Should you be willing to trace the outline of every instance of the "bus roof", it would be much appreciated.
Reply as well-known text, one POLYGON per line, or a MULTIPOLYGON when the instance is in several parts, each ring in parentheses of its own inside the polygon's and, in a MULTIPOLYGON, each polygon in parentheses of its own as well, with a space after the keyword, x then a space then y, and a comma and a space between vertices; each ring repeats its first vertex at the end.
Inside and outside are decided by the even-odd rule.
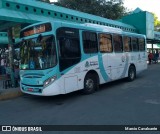
POLYGON ((146 36, 142 34, 133 33, 129 32, 126 32, 119 28, 117 28, 101 25, 97 24, 87 23, 82 24, 78 23, 59 20, 53 20, 55 21, 51 21, 43 22, 35 23, 26 27, 21 30, 22 31, 28 28, 38 25, 46 23, 50 23, 54 25, 54 24, 58 24, 58 23, 62 25, 60 26, 66 27, 70 27, 82 29, 86 29, 99 32, 114 33, 126 35, 133 36, 140 36, 145 38, 146 36))

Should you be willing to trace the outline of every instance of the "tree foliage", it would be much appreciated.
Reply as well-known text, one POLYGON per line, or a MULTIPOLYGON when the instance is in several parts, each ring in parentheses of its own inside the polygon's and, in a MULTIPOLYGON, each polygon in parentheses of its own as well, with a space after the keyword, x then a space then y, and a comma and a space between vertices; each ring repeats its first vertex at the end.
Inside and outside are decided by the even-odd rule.
POLYGON ((113 20, 121 18, 126 13, 126 9, 123 5, 123 0, 58 0, 58 2, 54 3, 56 5, 68 8, 79 11, 95 15, 110 19, 114 19, 113 20))
POLYGON ((156 31, 160 31, 160 20, 158 20, 158 18, 156 14, 155 13, 151 13, 154 15, 154 27, 156 31))

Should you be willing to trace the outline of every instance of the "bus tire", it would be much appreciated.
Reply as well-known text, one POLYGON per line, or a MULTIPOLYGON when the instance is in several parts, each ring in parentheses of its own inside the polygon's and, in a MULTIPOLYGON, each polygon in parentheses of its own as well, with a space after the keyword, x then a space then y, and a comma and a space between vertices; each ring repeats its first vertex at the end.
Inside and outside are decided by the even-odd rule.
POLYGON ((136 77, 136 70, 134 66, 132 64, 129 68, 128 73, 128 81, 130 81, 130 82, 134 80, 136 77))
POLYGON ((99 87, 99 80, 97 75, 96 74, 92 74, 90 73, 88 74, 87 74, 84 80, 84 89, 81 91, 85 94, 91 94, 95 92, 99 87))

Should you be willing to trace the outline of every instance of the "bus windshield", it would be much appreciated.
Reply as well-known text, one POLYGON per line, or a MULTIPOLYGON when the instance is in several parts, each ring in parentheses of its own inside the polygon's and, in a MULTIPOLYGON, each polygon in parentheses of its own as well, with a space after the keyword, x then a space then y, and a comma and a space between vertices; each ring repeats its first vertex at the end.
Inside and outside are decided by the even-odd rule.
POLYGON ((41 36, 41 35, 36 38, 34 38, 26 40, 22 40, 21 44, 20 45, 20 55, 21 59, 20 64, 20 69, 25 70, 38 70, 47 69, 55 66, 57 62, 56 53, 55 40, 53 36, 41 36))

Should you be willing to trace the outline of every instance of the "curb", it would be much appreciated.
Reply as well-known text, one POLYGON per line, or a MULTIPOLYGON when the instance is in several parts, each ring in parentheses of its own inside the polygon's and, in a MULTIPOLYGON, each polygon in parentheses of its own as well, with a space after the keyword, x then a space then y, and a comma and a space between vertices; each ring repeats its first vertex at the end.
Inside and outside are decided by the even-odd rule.
POLYGON ((5 93, 0 93, 0 100, 6 100, 15 98, 23 95, 24 94, 20 91, 10 91, 6 93, 4 92, 5 93))

